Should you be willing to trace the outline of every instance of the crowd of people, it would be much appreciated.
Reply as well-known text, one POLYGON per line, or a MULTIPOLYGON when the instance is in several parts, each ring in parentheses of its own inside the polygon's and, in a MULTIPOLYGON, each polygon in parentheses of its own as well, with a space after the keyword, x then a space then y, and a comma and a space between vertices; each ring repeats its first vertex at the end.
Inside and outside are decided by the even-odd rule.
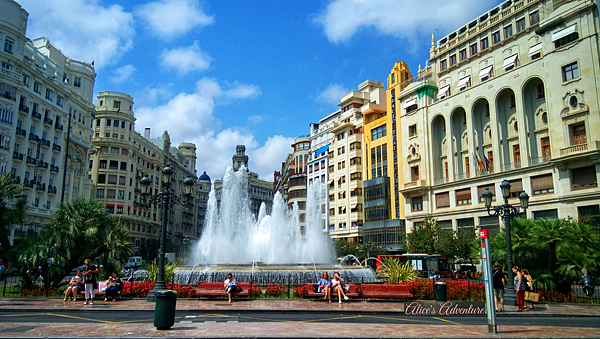
MULTIPOLYGON (((63 301, 66 302, 72 295, 72 301, 76 303, 78 294, 82 291, 84 291, 85 300, 84 305, 93 305, 94 300, 98 283, 96 277, 100 270, 89 258, 84 261, 85 267, 82 269, 77 269, 75 275, 70 280, 67 287, 63 301)), ((110 277, 105 281, 103 281, 103 287, 102 289, 105 295, 104 301, 108 302, 110 297, 114 303, 117 301, 117 297, 122 285, 122 282, 116 271, 113 271, 110 277)))
MULTIPOLYGON (((529 306, 525 298, 525 292, 533 292, 533 280, 527 269, 522 269, 517 266, 513 266, 512 270, 514 274, 514 287, 516 292, 518 308, 517 311, 525 311, 528 309, 534 309, 533 302, 529 301, 529 306)), ((496 311, 500 312, 504 312, 504 295, 506 292, 506 286, 507 286, 505 273, 501 271, 501 264, 496 263, 492 272, 492 278, 494 290, 495 304, 496 311)))

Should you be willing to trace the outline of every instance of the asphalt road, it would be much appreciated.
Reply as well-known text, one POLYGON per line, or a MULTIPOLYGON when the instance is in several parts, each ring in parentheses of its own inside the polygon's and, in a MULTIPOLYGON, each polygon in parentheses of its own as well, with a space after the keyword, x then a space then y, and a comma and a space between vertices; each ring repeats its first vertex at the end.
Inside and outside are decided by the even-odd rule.
MULTIPOLYGON (((189 312, 177 312, 175 320, 176 324, 227 322, 231 323, 252 322, 304 322, 335 323, 390 324, 458 325, 486 325, 488 320, 484 317, 420 317, 400 315, 361 313, 319 313, 315 312, 293 313, 283 313, 247 312, 238 314, 222 313, 205 314, 189 312)), ((42 312, 38 313, 8 312, 0 312, 0 323, 66 323, 108 323, 112 324, 127 323, 153 323, 153 314, 149 312, 138 313, 134 312, 122 312, 116 311, 93 312, 89 311, 76 313, 72 312, 42 312)), ((505 317, 497 318, 497 325, 553 326, 566 327, 579 327, 600 328, 600 319, 593 317, 532 317, 518 316, 509 318, 505 317)))

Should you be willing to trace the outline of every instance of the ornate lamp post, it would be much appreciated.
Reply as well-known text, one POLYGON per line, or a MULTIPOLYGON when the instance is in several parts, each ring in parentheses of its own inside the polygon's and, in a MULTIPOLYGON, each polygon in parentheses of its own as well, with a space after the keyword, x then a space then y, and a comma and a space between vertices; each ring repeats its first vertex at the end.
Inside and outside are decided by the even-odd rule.
MULTIPOLYGON (((165 250, 166 232, 168 220, 169 204, 178 204, 180 199, 171 189, 171 182, 174 169, 168 164, 162 171, 162 175, 163 191, 155 195, 152 195, 152 180, 146 176, 141 179, 141 183, 143 188, 143 195, 151 198, 148 204, 158 204, 162 209, 162 224, 160 236, 160 241, 158 267, 159 269, 156 283, 154 287, 148 294, 147 301, 154 302, 156 298, 156 292, 162 290, 168 290, 164 277, 165 250)), ((190 178, 186 178, 183 182, 184 186, 184 196, 191 196, 194 180, 190 178)))
POLYGON ((516 294, 514 286, 514 275, 512 271, 513 264, 510 222, 515 217, 526 217, 526 211, 529 201, 529 195, 523 190, 519 195, 520 205, 515 207, 507 202, 510 195, 510 183, 504 179, 500 186, 504 203, 498 207, 493 207, 493 212, 491 205, 493 195, 489 189, 486 189, 482 194, 482 198, 487 209, 488 215, 493 216, 500 216, 505 223, 507 250, 507 262, 508 272, 507 291, 504 297, 504 302, 506 305, 517 306, 516 294), (522 212, 519 211, 519 207, 524 211, 522 212))

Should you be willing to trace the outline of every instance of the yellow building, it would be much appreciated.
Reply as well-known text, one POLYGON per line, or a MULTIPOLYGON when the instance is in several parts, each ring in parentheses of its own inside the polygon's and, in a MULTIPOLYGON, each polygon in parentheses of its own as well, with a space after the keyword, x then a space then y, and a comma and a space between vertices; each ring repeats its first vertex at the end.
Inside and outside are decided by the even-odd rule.
POLYGON ((375 106, 363 110, 364 136, 364 208, 365 222, 363 226, 363 241, 376 243, 386 247, 389 252, 401 252, 405 233, 404 214, 404 200, 398 189, 402 186, 402 175, 399 171, 401 158, 397 155, 401 152, 401 139, 398 134, 400 130, 400 119, 396 115, 396 98, 403 87, 413 79, 405 62, 395 63, 387 81, 388 89, 381 93, 387 105, 375 106))

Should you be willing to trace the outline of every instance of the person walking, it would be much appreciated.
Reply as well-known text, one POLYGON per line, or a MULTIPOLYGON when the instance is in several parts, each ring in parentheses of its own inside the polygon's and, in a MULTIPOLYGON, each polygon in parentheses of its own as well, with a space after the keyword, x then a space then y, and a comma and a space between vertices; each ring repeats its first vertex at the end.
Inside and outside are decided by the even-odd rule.
POLYGON ((494 268, 492 272, 492 277, 494 290, 495 302, 495 309, 500 312, 504 312, 504 301, 503 297, 506 291, 505 277, 503 272, 501 270, 501 266, 499 263, 495 263, 494 268))
POLYGON ((525 278, 523 276, 521 270, 518 266, 513 266, 512 270, 515 275, 514 280, 514 284, 516 292, 518 307, 517 311, 524 311, 525 309, 524 300, 524 296, 526 288, 525 278))
MULTIPOLYGON (((526 288, 526 292, 533 292, 533 285, 532 278, 528 270, 526 269, 522 269, 522 273, 524 278, 525 278, 526 288)), ((533 301, 529 301, 529 307, 527 307, 527 300, 525 300, 525 309, 532 309, 534 308, 533 301)))
POLYGON ((94 290, 96 286, 96 274, 99 273, 99 269, 94 265, 92 263, 90 259, 85 259, 84 263, 86 267, 84 269, 84 278, 85 300, 84 305, 88 304, 93 305, 93 300, 95 296, 94 290))

